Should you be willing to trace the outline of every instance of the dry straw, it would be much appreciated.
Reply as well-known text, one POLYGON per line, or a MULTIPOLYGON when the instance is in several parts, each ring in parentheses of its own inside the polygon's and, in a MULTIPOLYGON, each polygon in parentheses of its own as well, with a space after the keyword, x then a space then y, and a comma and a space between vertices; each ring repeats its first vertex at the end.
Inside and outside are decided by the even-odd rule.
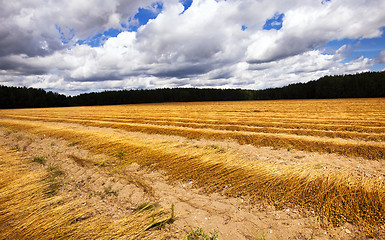
POLYGON ((83 205, 81 201, 58 196, 53 196, 47 193, 50 183, 46 181, 46 177, 47 173, 43 171, 31 171, 26 164, 28 161, 22 159, 20 155, 16 153, 11 153, 0 148, 0 157, 2 160, 0 166, 0 239, 164 239, 166 237, 162 231, 157 230, 156 226, 170 221, 170 215, 159 208, 151 208, 141 209, 124 218, 116 220, 112 220, 107 216, 99 213, 91 206, 87 205, 83 205))
POLYGON ((181 146, 175 147, 175 143, 152 139, 146 139, 101 129, 85 129, 80 127, 56 124, 25 122, 27 121, 8 121, 2 120, 1 124, 21 130, 26 130, 39 134, 74 141, 96 152, 115 156, 118 152, 123 150, 126 154, 119 158, 111 158, 110 166, 115 168, 128 163, 135 162, 147 167, 166 170, 170 179, 189 181, 194 181, 198 187, 202 187, 208 192, 223 191, 230 196, 248 196, 253 200, 264 199, 278 206, 301 206, 315 211, 326 220, 335 225, 351 222, 370 232, 385 224, 385 206, 383 202, 385 198, 385 190, 383 181, 371 178, 358 178, 343 172, 322 171, 309 167, 280 167, 260 161, 243 161, 231 155, 212 148, 198 148, 194 146, 181 146))
POLYGON ((253 200, 263 199, 280 206, 288 205, 301 206, 315 211, 326 220, 336 225, 351 222, 369 231, 373 231, 385 223, 384 184, 382 180, 365 177, 357 177, 345 172, 323 171, 309 167, 295 167, 287 168, 259 161, 243 161, 230 154, 212 149, 202 149, 191 146, 175 147, 173 143, 111 131, 104 128, 151 134, 174 135, 195 139, 234 140, 240 143, 289 149, 294 148, 301 150, 337 154, 381 161, 385 159, 384 133, 385 129, 385 99, 350 99, 340 100, 282 101, 252 102, 200 103, 113 106, 41 109, 0 111, 0 125, 79 143, 95 152, 111 155, 110 161, 103 164, 115 169, 122 165, 134 162, 147 167, 166 170, 170 179, 193 181, 199 186, 209 191, 223 191, 232 196, 248 196, 253 200))

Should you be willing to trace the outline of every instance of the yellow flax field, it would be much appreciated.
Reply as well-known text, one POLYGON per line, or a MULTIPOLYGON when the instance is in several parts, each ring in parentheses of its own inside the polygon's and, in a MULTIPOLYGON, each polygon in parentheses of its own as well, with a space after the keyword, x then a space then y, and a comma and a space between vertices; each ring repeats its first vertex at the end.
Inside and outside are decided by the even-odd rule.
MULTIPOLYGON (((382 228, 385 223, 385 187, 383 178, 355 175, 344 169, 319 169, 309 164, 291 165, 279 165, 259 159, 245 159, 216 146, 201 147, 176 140, 168 140, 161 136, 174 136, 185 139, 206 139, 212 141, 233 141, 241 145, 310 152, 325 154, 332 154, 364 161, 385 161, 385 99, 338 99, 334 100, 306 100, 227 102, 175 103, 38 109, 24 109, 0 110, 0 126, 7 129, 29 132, 41 136, 47 136, 76 143, 94 152, 108 155, 112 158, 105 163, 115 169, 135 162, 141 166, 164 171, 170 181, 193 181, 195 185, 209 192, 220 192, 232 197, 247 196, 254 202, 263 200, 278 206, 296 206, 314 211, 326 221, 336 225, 346 222, 356 225, 368 232, 372 232, 382 228)), ((64 229, 72 234, 71 229, 64 229)))

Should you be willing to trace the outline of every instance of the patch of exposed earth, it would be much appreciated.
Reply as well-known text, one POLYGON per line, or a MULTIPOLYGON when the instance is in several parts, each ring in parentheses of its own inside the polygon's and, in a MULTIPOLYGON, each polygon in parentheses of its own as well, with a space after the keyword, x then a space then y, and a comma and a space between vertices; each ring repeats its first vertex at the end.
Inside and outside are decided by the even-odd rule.
MULTIPOLYGON (((164 231, 168 232, 171 239, 182 239, 188 232, 200 227, 207 233, 215 230, 219 232, 219 239, 361 239, 366 238, 358 229, 348 223, 338 227, 321 226, 317 216, 313 213, 302 209, 289 208, 285 209, 277 209, 273 206, 262 202, 255 204, 250 204, 247 199, 239 198, 229 198, 218 193, 209 194, 195 188, 193 182, 167 182, 167 176, 161 171, 150 171, 135 164, 120 167, 115 169, 110 166, 104 166, 105 161, 111 157, 93 153, 72 142, 34 135, 24 132, 15 132, 0 128, 0 144, 8 148, 22 152, 31 160, 36 157, 44 157, 45 165, 31 161, 31 171, 51 165, 59 166, 65 174, 64 180, 57 194, 82 200, 84 204, 94 205, 98 212, 106 214, 112 218, 118 219, 128 215, 141 204, 148 203, 155 203, 167 210, 174 204, 176 217, 175 222, 164 227, 164 231)), ((366 175, 376 177, 383 177, 385 172, 381 162, 359 159, 347 158, 332 154, 311 153, 284 149, 261 148, 247 145, 240 145, 232 141, 226 141, 192 140, 179 137, 133 133, 109 129, 103 129, 107 131, 115 131, 120 134, 139 135, 144 138, 160 138, 166 141, 175 141, 181 144, 193 144, 199 146, 217 146, 240 157, 248 160, 261 159, 277 164, 313 164, 315 168, 322 168, 348 170, 357 175, 366 175)))

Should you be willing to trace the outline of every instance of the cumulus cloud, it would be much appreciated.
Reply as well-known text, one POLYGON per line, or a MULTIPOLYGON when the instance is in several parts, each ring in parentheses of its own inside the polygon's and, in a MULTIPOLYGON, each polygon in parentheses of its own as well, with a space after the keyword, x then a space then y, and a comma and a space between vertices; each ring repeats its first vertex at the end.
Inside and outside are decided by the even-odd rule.
MULTIPOLYGON (((321 1, 298 0, 294 1, 272 0, 257 1, 251 0, 226 1, 204 0, 194 0, 188 10, 177 0, 158 1, 150 0, 136 0, 132 1, 114 0, 106 2, 96 0, 90 1, 46 1, 42 0, 18 1, 13 4, 7 4, 4 0, 0 0, 0 6, 2 10, 0 32, 0 84, 21 85, 54 89, 60 92, 73 94, 90 91, 131 88, 184 87, 237 87, 258 89, 262 88, 280 86, 290 83, 316 79, 326 74, 330 75, 369 70, 376 60, 362 57, 347 61, 346 57, 349 46, 346 45, 332 52, 323 50, 325 44, 333 40, 371 38, 381 36, 385 21, 385 16, 381 10, 385 8, 385 2, 380 0, 371 0, 363 2, 359 0, 321 1), (140 8, 150 9, 158 14, 159 6, 154 3, 163 4, 159 15, 134 31, 130 31, 129 26, 138 24, 134 17, 140 8), (77 40, 85 40, 112 28, 120 29, 121 33, 114 37, 106 37, 100 46, 92 46, 85 44, 79 44, 77 40), (276 24, 283 26, 279 29, 263 29, 266 21, 277 16, 284 16, 276 24)), ((376 61, 385 62, 383 50, 376 61)))
POLYGON ((154 1, 150 0, 138 0, 126 1, 120 0, 102 1, 96 0, 86 1, 68 0, 64 1, 26 0, 12 1, 0 0, 1 15, 0 19, 2 23, 0 27, 0 56, 5 56, 15 54, 25 54, 28 56, 44 56, 67 47, 63 42, 75 42, 81 39, 85 39, 111 28, 121 28, 121 24, 128 21, 129 18, 135 15, 139 7, 150 5, 154 1))
POLYGON ((282 28, 276 31, 260 32, 256 32, 253 37, 254 41, 248 48, 247 53, 247 61, 251 63, 258 63, 272 61, 281 59, 305 52, 320 46, 332 40, 340 40, 346 38, 368 38, 379 37, 382 33, 380 29, 384 24, 385 20, 385 15, 381 13, 385 6, 385 1, 368 1, 364 4, 360 1, 331 1, 321 6, 312 4, 305 4, 300 7, 288 10, 285 14, 282 28))

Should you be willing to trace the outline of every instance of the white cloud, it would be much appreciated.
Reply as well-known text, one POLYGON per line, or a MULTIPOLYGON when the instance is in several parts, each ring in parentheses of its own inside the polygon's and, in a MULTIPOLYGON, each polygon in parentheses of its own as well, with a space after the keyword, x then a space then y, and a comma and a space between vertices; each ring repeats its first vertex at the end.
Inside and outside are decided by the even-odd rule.
POLYGON ((277 31, 273 30, 263 32, 258 31, 252 36, 253 42, 249 47, 247 51, 247 61, 256 63, 281 59, 305 52, 320 46, 332 40, 340 40, 346 38, 369 38, 378 37, 383 33, 379 30, 384 24, 385 20, 385 16, 382 9, 385 9, 385 1, 368 1, 363 4, 360 0, 350 1, 331 1, 324 5, 306 5, 288 10, 285 14, 282 29, 277 31))
MULTIPOLYGON (((21 84, 29 86, 55 89, 63 93, 78 93, 82 91, 94 91, 107 89, 173 87, 225 87, 262 88, 279 86, 316 79, 325 75, 341 74, 367 70, 374 64, 374 60, 363 57, 350 61, 345 60, 348 47, 344 46, 334 52, 323 53, 322 46, 329 41, 347 38, 368 38, 381 36, 381 27, 385 27, 385 15, 381 12, 385 7, 385 2, 380 0, 370 0, 363 2, 359 0, 346 0, 325 2, 301 0, 294 1, 272 0, 257 1, 249 0, 229 1, 195 0, 189 9, 182 14, 184 7, 176 0, 164 1, 162 11, 157 17, 139 28, 137 32, 122 32, 116 37, 108 38, 101 47, 73 44, 79 39, 84 39, 113 27, 119 29, 122 23, 127 24, 137 12, 139 7, 149 7, 154 1, 80 1, 18 1, 13 5, 0 1, 2 12, 0 19, 4 24, 0 26, 0 45, 0 84, 16 85, 21 84), (281 30, 263 30, 263 26, 267 20, 281 13, 285 14, 281 30), (69 44, 62 44, 63 38, 69 44), (242 31, 242 26, 247 26, 246 30, 242 31)), ((385 49, 376 60, 384 62, 385 49)))
POLYGON ((337 52, 334 54, 324 54, 318 50, 312 50, 307 52, 280 60, 257 64, 251 64, 247 67, 249 71, 240 71, 240 74, 247 73, 247 76, 241 75, 239 78, 248 79, 252 82, 249 87, 258 89, 272 87, 278 87, 297 82, 306 82, 310 80, 315 80, 325 75, 347 74, 365 71, 368 71, 372 63, 368 58, 360 58, 348 63, 340 62, 344 58, 337 52), (251 81, 255 79, 254 83, 251 81))
POLYGON ((117 0, 106 1, 94 0, 89 1, 67 0, 52 1, 36 0, 26 0, 12 1, 12 4, 5 0, 0 1, 1 14, 0 19, 2 23, 0 27, 0 36, 6 36, 0 39, 0 56, 6 56, 12 54, 25 54, 29 56, 41 56, 51 54, 55 51, 65 48, 62 43, 61 35, 57 28, 67 31, 69 30, 73 31, 74 35, 72 40, 75 42, 80 39, 85 39, 102 32, 110 28, 120 28, 122 23, 126 22, 137 13, 139 7, 143 7, 151 4, 154 0, 133 0, 129 1, 117 0))

